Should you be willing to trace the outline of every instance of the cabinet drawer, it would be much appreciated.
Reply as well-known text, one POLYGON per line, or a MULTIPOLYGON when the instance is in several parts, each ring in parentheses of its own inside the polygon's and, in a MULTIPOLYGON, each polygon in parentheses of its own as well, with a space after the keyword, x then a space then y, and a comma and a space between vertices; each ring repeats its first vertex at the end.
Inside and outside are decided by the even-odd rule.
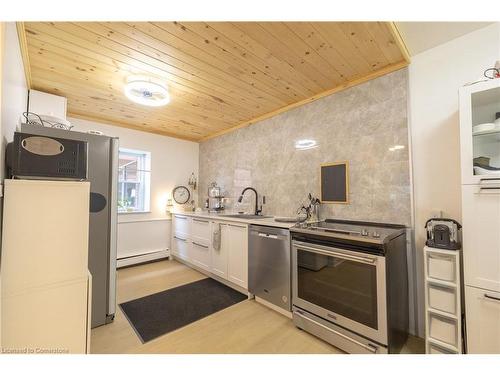
POLYGON ((432 284, 428 284, 428 306, 433 309, 442 311, 450 314, 457 315, 457 294, 455 289, 432 284))
POLYGON ((441 253, 427 252, 427 274, 429 278, 451 282, 455 282, 457 277, 456 272, 456 257, 453 255, 443 254, 441 253))
POLYGON ((427 353, 430 354, 457 354, 457 353, 442 347, 433 343, 429 343, 427 353))
POLYGON ((466 286, 465 290, 467 331, 467 344, 468 352, 474 354, 500 354, 500 293, 493 292, 476 288, 466 286))
POLYGON ((190 247, 191 245, 188 239, 175 234, 173 237, 172 242, 172 248, 174 255, 176 255, 183 259, 190 260, 190 247))
POLYGON ((210 223, 208 220, 197 218, 193 218, 191 226, 191 233, 194 241, 195 239, 205 245, 210 243, 210 223))
POLYGON ((465 284, 476 287, 500 292, 500 184, 486 184, 482 185, 470 185, 462 187, 463 244, 465 284))
POLYGON ((192 246, 192 262, 197 266, 202 268, 206 270, 210 270, 210 247, 208 244, 204 244, 194 239, 191 244, 192 246))
POLYGON ((190 234, 191 220, 189 217, 183 215, 179 215, 175 214, 174 217, 174 229, 173 233, 178 234, 179 234, 180 237, 184 238, 188 238, 190 234))
POLYGON ((439 341, 453 346, 454 347, 458 347, 458 321, 456 320, 440 316, 433 313, 429 313, 429 337, 439 341))

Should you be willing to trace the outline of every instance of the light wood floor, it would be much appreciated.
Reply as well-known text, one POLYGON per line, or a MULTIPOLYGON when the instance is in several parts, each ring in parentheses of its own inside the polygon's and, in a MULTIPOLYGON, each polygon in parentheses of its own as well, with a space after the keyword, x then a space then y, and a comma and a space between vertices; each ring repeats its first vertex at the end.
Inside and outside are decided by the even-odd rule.
MULTIPOLYGON (((264 354, 273 353, 343 353, 334 347, 295 327, 291 320, 253 300, 246 300, 144 344, 143 345, 118 306, 114 323, 92 329, 91 353, 260 353, 264 354)), ((167 260, 118 270, 117 283, 117 302, 121 303, 205 278, 206 276, 178 262, 167 260)), ((422 347, 419 339, 411 340, 403 352, 420 352, 422 347)))

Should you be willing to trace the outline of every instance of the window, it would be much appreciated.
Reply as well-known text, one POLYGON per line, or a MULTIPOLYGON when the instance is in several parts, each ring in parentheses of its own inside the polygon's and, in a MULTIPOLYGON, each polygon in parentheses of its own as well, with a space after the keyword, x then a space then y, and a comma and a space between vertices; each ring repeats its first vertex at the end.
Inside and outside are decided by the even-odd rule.
POLYGON ((118 198, 118 212, 122 213, 133 212, 148 212, 150 207, 150 171, 151 157, 149 152, 134 150, 120 148, 119 153, 118 198))

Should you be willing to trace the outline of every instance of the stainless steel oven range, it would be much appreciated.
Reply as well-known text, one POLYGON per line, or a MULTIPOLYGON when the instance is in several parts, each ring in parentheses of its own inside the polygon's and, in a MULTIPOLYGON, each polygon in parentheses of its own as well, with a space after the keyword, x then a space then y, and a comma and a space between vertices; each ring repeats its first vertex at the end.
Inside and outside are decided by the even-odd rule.
POLYGON ((408 292, 406 246, 406 230, 404 226, 387 224, 334 220, 328 220, 318 223, 299 225, 291 229, 292 235, 292 290, 293 318, 296 326, 311 333, 349 353, 398 353, 407 339, 408 325, 408 292))

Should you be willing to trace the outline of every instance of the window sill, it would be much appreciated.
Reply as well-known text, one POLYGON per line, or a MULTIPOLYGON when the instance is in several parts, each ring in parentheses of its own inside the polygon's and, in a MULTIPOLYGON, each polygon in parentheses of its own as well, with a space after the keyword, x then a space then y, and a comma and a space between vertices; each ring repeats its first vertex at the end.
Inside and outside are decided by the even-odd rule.
POLYGON ((135 214, 148 214, 152 212, 150 211, 118 211, 118 215, 122 215, 135 214))

